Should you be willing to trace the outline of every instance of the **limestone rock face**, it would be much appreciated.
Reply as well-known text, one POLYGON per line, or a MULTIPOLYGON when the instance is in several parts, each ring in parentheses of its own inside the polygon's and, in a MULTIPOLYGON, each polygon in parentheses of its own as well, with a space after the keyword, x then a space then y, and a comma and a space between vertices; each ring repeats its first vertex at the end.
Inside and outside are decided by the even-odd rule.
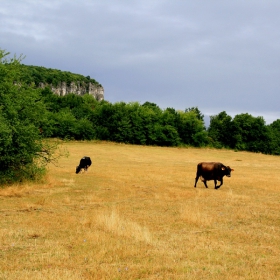
POLYGON ((66 82, 61 82, 56 86, 40 83, 39 87, 43 88, 49 86, 52 92, 57 95, 62 96, 64 96, 71 93, 79 95, 83 95, 87 93, 93 96, 94 96, 95 99, 99 101, 104 100, 104 88, 100 85, 98 85, 90 83, 86 84, 78 82, 71 82, 68 86, 66 82))

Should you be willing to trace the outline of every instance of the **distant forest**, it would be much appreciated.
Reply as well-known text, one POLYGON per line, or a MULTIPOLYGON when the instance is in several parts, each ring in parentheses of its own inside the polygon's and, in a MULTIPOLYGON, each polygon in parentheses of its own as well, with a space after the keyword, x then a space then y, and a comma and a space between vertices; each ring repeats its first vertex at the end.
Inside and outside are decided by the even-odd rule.
POLYGON ((280 120, 276 120, 271 125, 266 125, 263 117, 254 117, 248 113, 238 114, 233 118, 224 111, 218 114, 210 117, 210 124, 208 128, 205 127, 203 115, 197 107, 188 108, 184 111, 178 111, 173 108, 160 109, 156 104, 148 102, 141 104, 137 102, 118 102, 113 104, 107 101, 98 102, 92 97, 88 95, 81 96, 70 94, 63 97, 54 95, 48 88, 41 91, 42 97, 48 109, 48 113, 47 122, 42 123, 42 132, 45 137, 58 137, 63 139, 88 140, 96 139, 142 145, 173 146, 184 146, 226 148, 233 149, 237 151, 248 151, 279 155, 280 153, 280 120))
POLYGON ((43 88, 39 87, 39 83, 56 84, 63 82, 69 83, 73 82, 98 83, 89 77, 41 67, 21 65, 22 58, 7 58, 10 53, 0 49, 0 183, 34 179, 45 172, 46 165, 54 160, 56 148, 49 139, 56 138, 74 140, 102 140, 142 145, 150 145, 179 147, 208 147, 232 149, 239 151, 261 152, 265 154, 280 155, 280 119, 267 126, 263 117, 254 117, 248 113, 238 114, 233 118, 223 111, 216 115, 210 116, 210 124, 206 129, 202 112, 196 107, 188 107, 183 111, 179 111, 173 108, 162 109, 154 103, 148 102, 141 104, 137 102, 121 102, 111 103, 107 101, 98 101, 90 94, 81 95, 70 94, 63 96, 54 95, 49 86, 43 88))

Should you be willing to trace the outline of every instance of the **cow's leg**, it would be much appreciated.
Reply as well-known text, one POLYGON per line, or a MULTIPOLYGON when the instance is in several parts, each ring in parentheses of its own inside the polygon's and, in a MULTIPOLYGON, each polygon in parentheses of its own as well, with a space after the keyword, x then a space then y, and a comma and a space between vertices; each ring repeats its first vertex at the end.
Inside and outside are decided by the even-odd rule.
POLYGON ((197 185, 198 178, 196 176, 195 181, 194 187, 196 188, 196 183, 197 185))
POLYGON ((221 182, 219 186, 216 186, 216 183, 215 185, 215 189, 217 189, 221 187, 223 183, 223 179, 221 177, 221 181, 219 182, 221 182))
POLYGON ((217 180, 214 179, 215 190, 216 188, 217 190, 217 180))
POLYGON ((203 182, 206 188, 208 188, 207 183, 206 184, 207 180, 204 179, 203 182))

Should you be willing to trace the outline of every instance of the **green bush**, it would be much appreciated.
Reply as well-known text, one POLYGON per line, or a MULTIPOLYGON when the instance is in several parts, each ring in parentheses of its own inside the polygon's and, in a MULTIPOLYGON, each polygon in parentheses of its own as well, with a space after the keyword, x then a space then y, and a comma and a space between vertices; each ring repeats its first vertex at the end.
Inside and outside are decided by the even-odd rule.
POLYGON ((21 58, 15 58, 10 59, 6 57, 10 54, 0 49, 0 184, 18 181, 39 179, 44 173, 46 164, 53 160, 53 155, 56 147, 47 143, 43 138, 41 132, 41 128, 44 123, 47 111, 41 96, 40 90, 28 86, 20 81, 20 64, 21 58))

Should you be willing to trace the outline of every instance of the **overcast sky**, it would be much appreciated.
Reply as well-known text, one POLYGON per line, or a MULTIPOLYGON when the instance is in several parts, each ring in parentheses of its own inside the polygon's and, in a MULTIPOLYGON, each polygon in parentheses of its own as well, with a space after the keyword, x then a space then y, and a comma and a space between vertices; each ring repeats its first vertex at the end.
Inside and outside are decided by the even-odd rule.
POLYGON ((197 106, 204 115, 215 115, 223 111, 233 116, 240 113, 249 113, 255 116, 263 116, 268 124, 280 117, 280 0, 274 0, 162 0, 25 0, 0 0, 0 48, 18 55, 22 54, 26 56, 24 64, 42 66, 80 74, 93 78, 103 85, 105 92, 105 99, 113 103, 120 101, 130 102, 135 101, 142 103, 146 101, 153 102, 163 109, 169 107, 179 110, 197 106))

